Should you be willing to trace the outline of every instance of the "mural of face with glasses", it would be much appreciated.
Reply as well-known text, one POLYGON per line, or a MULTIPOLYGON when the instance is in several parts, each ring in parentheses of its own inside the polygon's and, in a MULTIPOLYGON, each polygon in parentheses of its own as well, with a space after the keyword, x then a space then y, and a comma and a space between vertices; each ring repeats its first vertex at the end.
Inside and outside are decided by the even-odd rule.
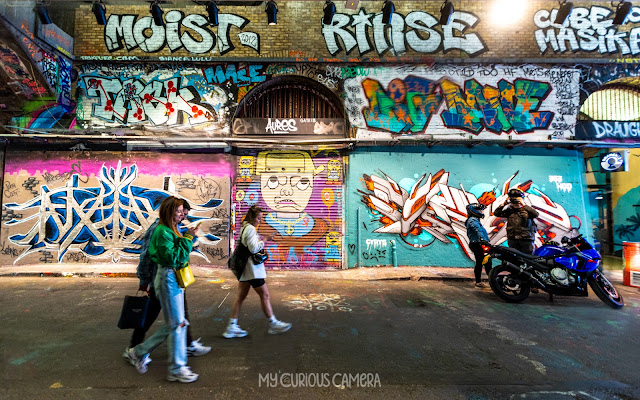
POLYGON ((308 153, 299 151, 266 151, 258 154, 256 165, 256 171, 260 176, 260 186, 262 196, 268 207, 274 210, 279 217, 288 218, 298 217, 300 213, 307 207, 313 191, 314 181, 314 176, 324 170, 324 166, 315 167, 308 153))
POLYGON ((258 154, 256 164, 256 172, 260 177, 260 185, 261 195, 268 207, 274 211, 266 216, 265 221, 275 228, 282 234, 286 236, 296 236, 306 234, 313 226, 313 218, 304 212, 312 196, 314 184, 314 176, 325 170, 323 165, 316 168, 311 158, 307 152, 297 151, 265 151, 258 154))

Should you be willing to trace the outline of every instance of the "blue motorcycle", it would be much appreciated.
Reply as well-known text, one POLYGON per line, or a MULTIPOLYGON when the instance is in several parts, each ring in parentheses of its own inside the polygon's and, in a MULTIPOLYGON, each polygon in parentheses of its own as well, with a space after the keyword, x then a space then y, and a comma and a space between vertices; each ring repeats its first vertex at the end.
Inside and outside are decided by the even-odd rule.
POLYGON ((521 302, 529 296, 532 286, 540 288, 551 295, 550 299, 554 295, 577 296, 588 296, 587 284, 591 287, 595 294, 606 304, 614 308, 621 308, 624 304, 622 296, 605 276, 600 269, 601 257, 597 250, 579 234, 574 238, 562 237, 562 243, 548 242, 535 250, 534 254, 528 254, 503 246, 494 246, 488 243, 482 244, 485 251, 485 257, 491 257, 501 260, 502 264, 493 268, 489 275, 490 287, 496 295, 508 302, 521 302))

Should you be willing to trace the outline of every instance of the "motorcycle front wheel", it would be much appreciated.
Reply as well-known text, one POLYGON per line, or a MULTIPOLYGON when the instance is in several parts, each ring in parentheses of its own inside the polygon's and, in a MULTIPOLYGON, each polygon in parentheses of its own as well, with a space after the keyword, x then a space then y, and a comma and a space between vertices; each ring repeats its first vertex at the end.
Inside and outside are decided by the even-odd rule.
POLYGON ((508 302, 514 303, 521 302, 529 296, 531 285, 528 278, 511 270, 503 264, 497 266, 492 269, 489 275, 489 281, 492 291, 499 297, 508 302))
POLYGON ((600 270, 596 270, 588 280, 588 282, 594 292, 604 303, 613 308, 618 309, 624 307, 624 301, 621 295, 600 270))

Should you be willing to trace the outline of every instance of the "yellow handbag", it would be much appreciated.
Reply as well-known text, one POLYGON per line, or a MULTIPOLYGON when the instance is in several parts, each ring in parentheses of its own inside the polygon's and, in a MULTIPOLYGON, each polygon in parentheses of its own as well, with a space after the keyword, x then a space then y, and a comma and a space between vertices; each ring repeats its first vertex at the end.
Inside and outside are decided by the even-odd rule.
POLYGON ((178 284, 181 288, 185 288, 196 281, 189 263, 187 262, 185 266, 179 269, 176 269, 176 276, 178 284))

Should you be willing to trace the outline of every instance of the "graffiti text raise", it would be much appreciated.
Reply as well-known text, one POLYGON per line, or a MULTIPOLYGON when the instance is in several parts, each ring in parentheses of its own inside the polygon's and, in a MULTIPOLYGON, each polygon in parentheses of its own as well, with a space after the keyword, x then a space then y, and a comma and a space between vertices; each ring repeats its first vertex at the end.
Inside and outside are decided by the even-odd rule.
POLYGON ((415 52, 430 54, 442 49, 445 53, 453 49, 461 49, 471 56, 476 56, 487 49, 479 36, 474 33, 464 33, 469 28, 473 28, 479 20, 475 15, 465 12, 453 12, 450 23, 442 27, 442 33, 432 28, 438 25, 438 19, 424 11, 413 11, 405 17, 398 13, 393 14, 390 23, 390 35, 388 31, 388 26, 382 23, 382 13, 367 13, 364 9, 360 9, 359 13, 354 15, 340 14, 335 14, 331 25, 323 25, 322 32, 328 49, 332 56, 343 50, 339 45, 338 37, 344 43, 346 54, 350 54, 357 44, 359 54, 363 55, 373 50, 369 36, 371 26, 376 51, 381 56, 390 50, 392 55, 400 55, 407 51, 406 44, 415 52), (454 35, 454 31, 459 31, 460 35, 454 35))

